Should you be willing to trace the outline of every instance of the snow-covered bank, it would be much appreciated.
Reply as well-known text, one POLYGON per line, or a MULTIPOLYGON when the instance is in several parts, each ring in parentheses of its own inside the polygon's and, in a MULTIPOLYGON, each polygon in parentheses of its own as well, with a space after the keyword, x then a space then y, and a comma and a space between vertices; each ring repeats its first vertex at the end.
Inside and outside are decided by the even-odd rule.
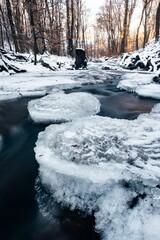
POLYGON ((123 89, 127 91, 134 92, 135 92, 138 87, 142 85, 147 85, 151 83, 152 81, 152 79, 154 75, 152 74, 145 74, 141 73, 143 74, 137 73, 128 73, 122 76, 122 79, 119 83, 117 87, 121 89, 123 89))
POLYGON ((132 53, 126 54, 124 55, 122 61, 121 59, 120 65, 124 68, 128 69, 132 69, 134 70, 134 74, 127 74, 122 77, 122 81, 118 84, 118 88, 133 92, 135 92, 140 96, 153 98, 158 99, 160 99, 160 90, 159 86, 160 82, 160 40, 156 41, 158 42, 152 42, 146 45, 145 49, 141 49, 132 53), (143 71, 140 73, 135 73, 137 69, 143 71), (145 71, 143 70, 148 70, 148 74, 147 75, 145 71))
POLYGON ((136 90, 136 93, 140 96, 153 98, 158 99, 160 99, 160 85, 158 85, 153 83, 148 85, 144 85, 140 87, 139 86, 136 90))
POLYGON ((70 121, 74 119, 95 115, 100 111, 100 103, 98 99, 90 94, 86 93, 75 93, 65 94, 65 93, 61 91, 59 92, 50 94, 40 99, 30 101, 28 105, 28 109, 31 117, 35 122, 45 122, 45 123, 49 122, 70 121))
POLYGON ((158 41, 154 41, 150 43, 148 43, 144 49, 140 49, 131 53, 125 53, 120 63, 120 67, 121 66, 124 68, 134 70, 134 69, 138 69, 156 72, 160 69, 160 38, 158 41))
POLYGON ((58 201, 68 206, 72 209, 79 209, 88 213, 95 211, 96 223, 96 229, 101 232, 103 239, 126 240, 129 235, 131 240, 154 239, 159 239, 160 207, 159 202, 160 190, 159 186, 160 178, 160 165, 159 161, 160 153, 160 127, 159 123, 160 119, 160 103, 152 109, 152 113, 140 115, 137 120, 132 121, 107 118, 97 116, 79 119, 72 122, 59 125, 52 125, 47 127, 45 131, 39 134, 35 149, 37 162, 40 164, 39 170, 42 183, 48 187, 52 196, 58 201))
POLYGON ((125 74, 122 78, 117 87, 121 89, 123 89, 130 92, 134 92, 138 94, 139 96, 152 98, 156 99, 160 99, 160 86, 159 84, 154 82, 153 79, 155 75, 153 74, 146 74, 135 73, 131 74, 125 74))
POLYGON ((33 91, 11 91, 13 92, 9 91, 2 91, 1 89, 0 94, 0 101, 8 101, 15 100, 25 97, 41 97, 45 95, 46 95, 46 91, 45 90, 43 91, 44 90, 40 91, 41 90, 33 91))

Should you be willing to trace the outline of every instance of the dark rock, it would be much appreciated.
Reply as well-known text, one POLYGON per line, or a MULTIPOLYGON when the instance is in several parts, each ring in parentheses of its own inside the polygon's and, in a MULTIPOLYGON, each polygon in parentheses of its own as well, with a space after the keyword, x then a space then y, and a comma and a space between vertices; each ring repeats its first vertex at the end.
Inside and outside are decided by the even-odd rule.
POLYGON ((154 77, 153 78, 153 82, 160 84, 160 76, 156 76, 154 77))
POLYGON ((111 68, 107 66, 103 66, 102 69, 103 70, 111 70, 111 68))
POLYGON ((79 68, 86 69, 87 65, 87 59, 85 55, 85 50, 78 48, 76 50, 76 56, 75 65, 75 69, 78 70, 79 68))

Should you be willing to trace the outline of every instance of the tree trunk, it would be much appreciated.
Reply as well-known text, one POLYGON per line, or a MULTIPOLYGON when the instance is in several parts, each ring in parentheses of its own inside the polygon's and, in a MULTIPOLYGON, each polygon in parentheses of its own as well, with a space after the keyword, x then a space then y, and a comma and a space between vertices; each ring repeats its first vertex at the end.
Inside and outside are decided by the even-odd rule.
POLYGON ((11 51, 12 51, 12 47, 10 41, 8 33, 8 30, 6 24, 4 15, 1 5, 0 6, 0 10, 3 24, 5 31, 5 33, 7 40, 10 50, 11 51))
POLYGON ((31 28, 32 38, 33 45, 34 61, 34 65, 38 64, 37 63, 37 57, 38 49, 37 42, 36 31, 35 27, 34 14, 36 13, 34 13, 36 9, 35 10, 36 2, 36 1, 29 0, 28 3, 28 11, 30 24, 31 28))
POLYGON ((136 50, 138 50, 139 46, 139 33, 142 22, 145 8, 144 6, 143 8, 140 21, 139 25, 137 29, 136 38, 136 50))
POLYGON ((73 0, 66 0, 66 4, 67 20, 67 52, 69 56, 73 57, 73 44, 74 28, 74 7, 73 0))
POLYGON ((128 11, 129 0, 124 0, 124 15, 123 30, 122 36, 121 47, 121 53, 125 52, 126 48, 127 38, 127 34, 126 29, 127 31, 127 25, 128 11))
POLYGON ((160 34, 160 2, 159 2, 156 13, 156 25, 155 38, 157 40, 160 34))
POLYGON ((66 0, 66 9, 67 23, 67 54, 70 54, 70 13, 69 9, 70 3, 69 5, 69 0, 66 0))
POLYGON ((3 33, 2 23, 2 19, 0 17, 0 29, 1 43, 1 47, 4 48, 4 44, 3 33))
POLYGON ((14 23, 13 21, 13 17, 12 12, 10 0, 6 0, 6 4, 7 8, 8 17, 11 29, 12 36, 15 48, 15 51, 18 52, 19 52, 19 47, 17 39, 17 36, 14 23))
POLYGON ((74 32, 74 0, 71 0, 71 43, 70 50, 70 54, 73 58, 74 54, 74 48, 73 44, 74 32))

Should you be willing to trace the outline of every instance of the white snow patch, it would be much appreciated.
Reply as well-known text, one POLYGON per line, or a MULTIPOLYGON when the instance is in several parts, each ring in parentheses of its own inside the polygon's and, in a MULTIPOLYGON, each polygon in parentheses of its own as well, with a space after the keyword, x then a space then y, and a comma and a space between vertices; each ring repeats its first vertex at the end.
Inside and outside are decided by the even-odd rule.
POLYGON ((38 97, 46 95, 46 91, 24 91, 18 92, 14 91, 16 92, 12 91, 13 92, 7 91, 0 91, 0 101, 5 101, 16 100, 23 97, 38 97))
POLYGON ((96 223, 96 229, 101 232, 103 239, 127 240, 129 235, 131 240, 137 239, 141 240, 146 239, 159 239, 159 231, 158 224, 151 223, 157 221, 160 223, 160 204, 155 200, 155 196, 160 196, 159 186, 160 178, 160 165, 159 161, 160 155, 160 104, 155 106, 150 114, 143 114, 134 121, 113 119, 95 116, 76 120, 72 122, 59 125, 51 125, 39 134, 35 149, 37 162, 40 164, 39 170, 42 183, 48 187, 53 197, 59 202, 63 203, 73 209, 77 208, 88 213, 95 211, 96 223), (147 228, 149 225, 154 227, 147 228))
POLYGON ((123 76, 117 87, 121 89, 123 89, 130 92, 136 92, 139 96, 148 97, 156 99, 160 99, 160 85, 152 82, 154 81, 152 81, 154 74, 144 74, 135 73, 131 74, 127 74, 123 76))
POLYGON ((61 91, 62 92, 53 93, 44 97, 40 99, 30 101, 28 104, 28 108, 31 118, 36 122, 47 122, 64 121, 68 121, 79 118, 87 116, 91 116, 97 114, 100 110, 100 103, 98 99, 90 94, 86 93, 75 93, 65 94, 65 93, 61 91))
POLYGON ((156 99, 160 99, 160 85, 152 83, 152 84, 142 86, 138 87, 137 86, 136 92, 139 96, 148 97, 156 99))
MULTIPOLYGON (((125 68, 129 68, 136 65, 138 63, 143 63, 145 67, 147 67, 148 69, 148 71, 152 71, 156 73, 158 70, 159 66, 159 62, 160 46, 160 40, 156 41, 153 41, 147 44, 143 50, 142 48, 137 51, 136 51, 129 53, 125 53, 123 56, 123 57, 120 62, 120 66, 124 67, 125 68), (138 56, 139 56, 139 59, 135 64, 133 60, 134 59, 138 56), (147 63, 149 60, 150 62, 153 67, 150 66, 149 68, 147 66, 147 63)), ((139 70, 139 66, 136 70, 136 71, 139 70)))
POLYGON ((15 92, 12 92, 0 91, 0 101, 6 101, 15 100, 21 98, 20 94, 15 92))
POLYGON ((122 78, 122 79, 119 83, 117 87, 121 89, 122 89, 132 92, 136 91, 137 87, 139 86, 148 84, 152 82, 153 75, 151 74, 145 74, 141 73, 143 74, 135 73, 128 73, 130 74, 125 74, 122 78))

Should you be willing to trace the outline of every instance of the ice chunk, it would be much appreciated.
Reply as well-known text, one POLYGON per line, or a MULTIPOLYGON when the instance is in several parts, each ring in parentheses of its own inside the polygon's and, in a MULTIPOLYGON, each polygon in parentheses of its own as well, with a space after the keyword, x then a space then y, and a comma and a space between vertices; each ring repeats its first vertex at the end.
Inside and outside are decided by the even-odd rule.
POLYGON ((47 187, 56 201, 64 204, 73 209, 79 209, 88 213, 95 212, 96 224, 96 229, 102 233, 102 239, 126 240, 129 235, 131 240, 138 239, 155 239, 159 238, 159 231, 156 224, 153 228, 147 226, 153 226, 152 222, 158 221, 160 224, 160 206, 154 196, 160 196, 159 186, 160 178, 160 165, 159 161, 160 155, 160 104, 158 104, 150 114, 144 114, 134 121, 113 119, 96 116, 78 119, 72 122, 59 125, 51 125, 39 134, 35 150, 36 154, 36 158, 40 166, 39 171, 42 184, 47 187))
POLYGON ((117 87, 121 89, 128 90, 126 91, 134 92, 137 88, 139 86, 148 84, 152 82, 152 79, 153 75, 151 74, 145 74, 133 73, 129 73, 131 74, 126 74, 122 77, 122 81, 120 81, 117 87))
POLYGON ((154 84, 154 83, 152 84, 142 86, 138 87, 137 86, 136 92, 139 96, 148 97, 158 99, 160 99, 160 85, 154 84))
POLYGON ((97 114, 100 110, 100 103, 98 99, 90 94, 86 93, 75 93, 65 94, 65 93, 61 91, 53 94, 53 93, 44 97, 40 99, 30 101, 28 105, 28 109, 31 117, 35 122, 46 122, 65 121, 69 121, 73 119, 79 118, 87 116, 91 116, 97 114))

